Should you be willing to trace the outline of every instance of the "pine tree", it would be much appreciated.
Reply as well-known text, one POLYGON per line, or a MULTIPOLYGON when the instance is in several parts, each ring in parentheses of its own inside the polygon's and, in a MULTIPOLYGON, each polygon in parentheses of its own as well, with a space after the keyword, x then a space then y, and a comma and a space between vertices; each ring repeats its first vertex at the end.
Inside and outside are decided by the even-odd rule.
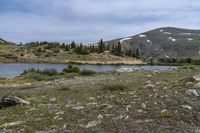
POLYGON ((62 44, 60 48, 65 48, 65 43, 62 43, 62 44))
POLYGON ((115 53, 115 45, 112 45, 112 53, 115 53))
POLYGON ((83 51, 83 46, 81 42, 80 45, 79 49, 80 53, 83 51))
POLYGON ((140 53, 140 49, 138 47, 136 50, 135 57, 138 59, 140 59, 140 55, 141 57, 140 53))
POLYGON ((154 65, 154 61, 152 57, 151 56, 150 61, 151 66, 153 66, 154 65))
POLYGON ((102 38, 99 42, 98 47, 98 51, 99 53, 103 53, 105 50, 105 43, 104 43, 102 38))
POLYGON ((69 51, 70 49, 68 43, 65 47, 65 51, 69 51))
POLYGON ((122 54, 122 47, 120 42, 118 42, 117 49, 116 53, 117 52, 116 54, 119 56, 123 55, 122 54))
POLYGON ((72 41, 71 43, 71 47, 72 49, 76 48, 76 46, 75 41, 72 41))

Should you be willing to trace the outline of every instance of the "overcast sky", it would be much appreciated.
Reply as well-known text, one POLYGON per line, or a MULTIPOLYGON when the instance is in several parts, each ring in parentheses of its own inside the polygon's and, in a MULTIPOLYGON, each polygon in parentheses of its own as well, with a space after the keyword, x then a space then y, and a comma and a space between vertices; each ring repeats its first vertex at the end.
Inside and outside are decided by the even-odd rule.
POLYGON ((16 43, 34 41, 51 41, 70 42, 74 39, 76 42, 91 43, 95 42, 102 38, 107 40, 134 35, 154 28, 170 26, 175 27, 180 27, 196 29, 200 29, 200 0, 0 0, 0 38, 2 38, 16 43))

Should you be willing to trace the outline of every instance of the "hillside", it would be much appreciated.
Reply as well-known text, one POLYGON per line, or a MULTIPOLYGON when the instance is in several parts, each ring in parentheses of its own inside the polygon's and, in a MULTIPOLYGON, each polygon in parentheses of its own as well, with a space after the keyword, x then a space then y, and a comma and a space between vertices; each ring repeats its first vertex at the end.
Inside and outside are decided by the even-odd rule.
POLYGON ((122 45, 123 45, 124 49, 131 49, 133 52, 136 48, 140 48, 143 59, 144 58, 154 57, 155 58, 172 57, 176 57, 180 58, 187 57, 199 58, 200 56, 200 30, 194 30, 184 29, 169 27, 163 27, 165 28, 160 28, 156 29, 137 35, 129 37, 116 39, 108 42, 109 45, 115 44, 119 41, 121 41, 122 45))
POLYGON ((16 45, 0 45, 0 63, 68 63, 89 64, 142 64, 144 63, 140 60, 133 58, 125 56, 116 56, 108 52, 103 53, 99 54, 95 53, 85 54, 76 54, 73 50, 67 51, 65 51, 65 49, 59 47, 55 47, 52 45, 43 45, 39 46, 29 45, 24 45, 20 46, 16 45))
POLYGON ((6 44, 6 40, 5 42, 4 40, 0 38, 0 45, 5 45, 6 44))

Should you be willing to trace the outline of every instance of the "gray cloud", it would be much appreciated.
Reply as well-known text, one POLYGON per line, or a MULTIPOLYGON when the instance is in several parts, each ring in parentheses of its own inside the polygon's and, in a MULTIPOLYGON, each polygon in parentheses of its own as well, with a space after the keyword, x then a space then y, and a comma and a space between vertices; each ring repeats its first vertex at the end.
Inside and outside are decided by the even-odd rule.
POLYGON ((90 43, 95 42, 102 38, 106 40, 133 35, 142 32, 155 28, 166 26, 172 26, 188 28, 200 28, 199 24, 200 22, 200 3, 196 0, 170 0, 166 1, 158 0, 90 0, 14 0, 8 0, 4 2, 0 1, 0 37, 4 38, 11 41, 16 42, 43 41, 41 40, 54 41, 69 42, 73 40, 80 42, 90 43))

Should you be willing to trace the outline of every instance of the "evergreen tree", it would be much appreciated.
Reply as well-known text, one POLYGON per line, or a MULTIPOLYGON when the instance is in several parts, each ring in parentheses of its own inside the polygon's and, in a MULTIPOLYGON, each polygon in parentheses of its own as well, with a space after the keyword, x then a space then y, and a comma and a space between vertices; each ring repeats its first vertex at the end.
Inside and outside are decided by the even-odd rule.
POLYGON ((99 53, 103 53, 105 50, 105 43, 104 43, 102 38, 99 42, 98 47, 98 51, 99 53))
POLYGON ((65 43, 62 43, 62 44, 60 48, 65 48, 65 43))
POLYGON ((70 49, 68 43, 65 47, 65 51, 69 51, 70 49))
POLYGON ((136 50, 135 57, 139 59, 140 59, 140 55, 141 57, 140 53, 140 49, 138 47, 136 50))
POLYGON ((117 49, 116 53, 117 51, 116 55, 118 56, 121 56, 122 54, 122 47, 120 42, 118 42, 117 49))
POLYGON ((72 41, 71 43, 71 47, 72 49, 76 48, 76 46, 75 41, 72 41))
POLYGON ((152 57, 150 59, 150 65, 153 66, 154 65, 154 61, 152 57))
POLYGON ((112 53, 115 53, 115 45, 112 45, 112 53))

